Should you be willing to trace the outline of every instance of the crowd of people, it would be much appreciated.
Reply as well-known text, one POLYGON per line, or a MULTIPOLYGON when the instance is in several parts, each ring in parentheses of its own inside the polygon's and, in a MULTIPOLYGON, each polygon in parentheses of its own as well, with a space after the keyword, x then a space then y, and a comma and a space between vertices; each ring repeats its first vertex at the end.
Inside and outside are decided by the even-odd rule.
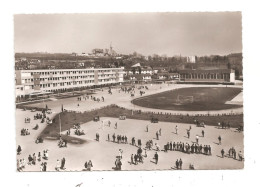
POLYGON ((195 153, 196 154, 200 154, 211 155, 212 149, 210 145, 201 145, 203 144, 197 145, 199 144, 193 143, 191 146, 189 143, 177 142, 168 142, 168 143, 164 145, 164 152, 171 151, 179 151, 185 153, 191 154, 195 153))
MULTIPOLYGON (((131 158, 130 165, 137 165, 140 163, 144 163, 144 159, 147 155, 146 151, 149 150, 156 151, 153 158, 156 165, 159 161, 159 153, 164 154, 169 151, 178 151, 183 153, 192 154, 197 154, 212 155, 212 147, 209 145, 204 145, 200 144, 198 135, 195 136, 195 142, 190 143, 186 142, 186 143, 179 141, 180 142, 174 141, 176 142, 170 141, 163 145, 163 150, 161 150, 159 144, 153 140, 149 140, 144 144, 145 148, 142 149, 142 140, 135 137, 131 137, 129 144, 137 147, 136 153, 131 154, 131 158), (164 151, 165 153, 161 153, 160 151, 164 151)), ((44 150, 42 156, 39 151, 38 160, 35 153, 28 155, 28 162, 26 165, 25 159, 17 159, 17 170, 22 172, 27 165, 32 165, 36 165, 37 161, 40 162, 44 159, 40 167, 40 171, 47 171, 47 161, 49 157, 48 150, 44 150)), ((107 137, 108 142, 112 142, 120 144, 128 144, 128 139, 126 135, 116 135, 114 132, 110 138, 110 134, 108 134, 107 137), (112 140, 109 139, 112 137, 112 140)), ((118 156, 116 156, 115 165, 115 170, 121 170, 122 168, 123 158, 122 153, 123 153, 122 149, 119 149, 118 156)), ((228 157, 235 159, 242 161, 243 159, 242 152, 237 153, 233 147, 228 150, 228 157)), ((55 169, 56 171, 65 170, 65 158, 57 159, 57 163, 55 169)), ((82 131, 79 123, 73 126, 75 134, 80 136, 85 134, 83 130, 82 131)), ((81 96, 76 99, 79 101, 89 99, 100 102, 100 98, 92 96, 81 96)), ((119 91, 122 91, 130 94, 135 92, 135 87, 121 87, 119 91)), ((86 171, 90 171, 93 166, 92 161, 91 160, 84 162, 84 167, 86 171)), ((175 169, 182 169, 183 163, 182 158, 176 160, 175 165, 175 169)), ((58 142, 58 147, 67 147, 67 141, 60 138, 58 142)), ((42 119, 46 118, 45 113, 37 113, 34 117, 34 119, 42 119)), ((219 128, 229 128, 231 124, 222 122, 218 124, 219 128)), ((157 141, 162 135, 162 130, 161 128, 155 132, 157 141)), ((174 125, 172 128, 174 129, 176 135, 181 134, 182 131, 179 132, 179 127, 174 125)), ((30 134, 29 130, 24 128, 21 132, 21 135, 28 135, 30 134)), ((17 149, 17 154, 20 155, 22 150, 20 144, 17 149)), ((187 137, 190 138, 191 132, 191 126, 187 131, 187 137)), ((221 145, 222 137, 218 135, 218 144, 221 145)), ((96 133, 96 141, 100 141, 100 137, 99 133, 96 133)), ((201 132, 201 137, 205 137, 205 132, 203 128, 201 132)), ((222 148, 221 153, 222 157, 224 157, 226 152, 222 148)), ((44 140, 37 138, 36 143, 39 143, 44 140)), ((190 164, 189 169, 194 169, 194 165, 190 164)), ((108 126, 111 127, 111 120, 108 121, 108 126)), ((148 124, 146 127, 146 132, 149 133, 148 124)), ((70 129, 68 129, 66 133, 70 136, 70 129)), ((203 124, 201 123, 195 120, 195 124, 203 124)), ((117 129, 117 123, 116 121, 114 128, 117 129)), ((111 88, 107 91, 112 94, 111 88)), ((102 95, 101 99, 104 103, 104 98, 102 95)), ((35 129, 38 129, 38 124, 36 124, 35 129)), ((140 91, 141 95, 146 92, 140 91)), ((148 90, 148 86, 147 88, 143 87, 148 90)))

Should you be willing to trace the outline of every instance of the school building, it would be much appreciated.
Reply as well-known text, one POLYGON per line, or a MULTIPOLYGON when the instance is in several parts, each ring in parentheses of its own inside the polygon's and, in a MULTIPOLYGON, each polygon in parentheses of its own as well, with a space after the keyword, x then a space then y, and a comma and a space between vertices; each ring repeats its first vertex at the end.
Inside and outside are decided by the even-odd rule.
POLYGON ((91 88, 95 86, 106 86, 115 85, 124 82, 123 76, 124 74, 124 68, 103 68, 95 69, 97 68, 81 69, 65 69, 31 70, 15 70, 16 94, 16 98, 19 97, 23 98, 35 95, 41 95, 50 93, 63 92, 79 88, 91 88))
POLYGON ((215 69, 213 70, 179 70, 180 78, 180 83, 203 83, 234 83, 235 81, 235 71, 231 69, 215 69))

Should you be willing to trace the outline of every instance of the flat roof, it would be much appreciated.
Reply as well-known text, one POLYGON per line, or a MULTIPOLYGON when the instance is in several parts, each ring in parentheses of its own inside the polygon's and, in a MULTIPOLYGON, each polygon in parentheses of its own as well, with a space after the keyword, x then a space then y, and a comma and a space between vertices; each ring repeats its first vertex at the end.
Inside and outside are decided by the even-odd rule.
POLYGON ((50 71, 55 71, 53 72, 58 71, 78 71, 93 70, 114 70, 112 69, 119 70, 124 70, 124 67, 119 67, 121 68, 89 68, 73 69, 43 69, 27 70, 16 70, 16 72, 20 72, 18 71, 25 72, 37 72, 37 71, 41 72, 50 71))
POLYGON ((235 71, 232 69, 219 69, 205 70, 194 70, 189 69, 185 70, 179 70, 179 73, 230 73, 235 71))

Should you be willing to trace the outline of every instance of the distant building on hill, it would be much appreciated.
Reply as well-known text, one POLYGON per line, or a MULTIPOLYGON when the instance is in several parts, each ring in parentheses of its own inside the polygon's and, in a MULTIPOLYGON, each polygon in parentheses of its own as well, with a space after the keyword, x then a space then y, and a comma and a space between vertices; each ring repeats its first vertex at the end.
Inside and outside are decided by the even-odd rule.
POLYGON ((196 63, 196 56, 188 56, 187 59, 187 63, 196 63))

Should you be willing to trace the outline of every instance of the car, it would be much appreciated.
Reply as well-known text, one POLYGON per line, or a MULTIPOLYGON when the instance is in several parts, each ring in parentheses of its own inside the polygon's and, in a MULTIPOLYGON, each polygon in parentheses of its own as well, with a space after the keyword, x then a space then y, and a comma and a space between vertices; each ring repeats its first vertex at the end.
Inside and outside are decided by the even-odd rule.
POLYGON ((126 116, 124 115, 120 115, 119 118, 121 120, 126 120, 126 116))
POLYGON ((99 116, 95 116, 93 119, 93 121, 98 122, 96 121, 100 121, 100 117, 99 116))

